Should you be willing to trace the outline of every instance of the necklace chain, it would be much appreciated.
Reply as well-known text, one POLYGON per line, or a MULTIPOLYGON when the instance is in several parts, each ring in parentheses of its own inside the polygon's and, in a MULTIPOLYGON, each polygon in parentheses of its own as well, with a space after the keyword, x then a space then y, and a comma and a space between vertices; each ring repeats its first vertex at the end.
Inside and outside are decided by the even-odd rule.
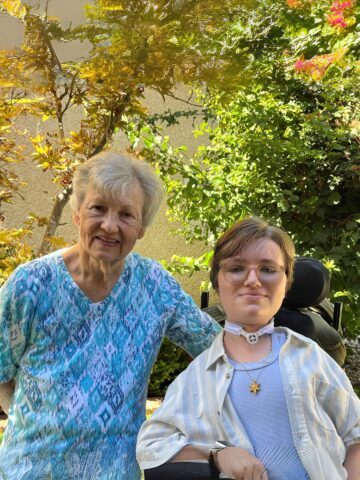
POLYGON ((247 369, 246 369, 243 364, 243 368, 246 373, 251 381, 251 382, 249 385, 249 392, 255 395, 259 392, 261 391, 261 385, 258 381, 263 371, 267 365, 266 363, 261 369, 258 375, 255 379, 253 378, 252 377, 247 369))
POLYGON ((269 353, 266 357, 263 362, 264 364, 260 370, 256 378, 252 377, 249 372, 244 365, 244 363, 242 363, 243 370, 245 371, 251 381, 249 385, 249 390, 251 394, 257 395, 257 393, 261 391, 261 384, 258 382, 261 375, 264 370, 269 364, 265 359, 270 355, 272 351, 272 346, 269 353))

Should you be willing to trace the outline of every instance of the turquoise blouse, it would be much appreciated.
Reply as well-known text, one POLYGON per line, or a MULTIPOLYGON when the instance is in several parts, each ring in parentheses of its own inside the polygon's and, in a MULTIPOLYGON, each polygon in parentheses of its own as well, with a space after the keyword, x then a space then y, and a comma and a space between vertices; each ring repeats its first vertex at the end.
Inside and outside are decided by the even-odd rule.
POLYGON ((148 380, 164 334, 194 356, 198 354, 210 345, 221 328, 212 319, 198 309, 189 295, 185 294, 176 281, 156 262, 133 253, 127 257, 124 269, 112 291, 102 302, 92 303, 73 280, 68 271, 60 251, 19 266, 0 291, 0 383, 15 379, 16 387, 9 413, 9 419, 0 450, 0 477, 9 480, 35 480, 56 479, 87 480, 140 480, 140 471, 135 458, 135 449, 137 433, 144 419, 148 380))

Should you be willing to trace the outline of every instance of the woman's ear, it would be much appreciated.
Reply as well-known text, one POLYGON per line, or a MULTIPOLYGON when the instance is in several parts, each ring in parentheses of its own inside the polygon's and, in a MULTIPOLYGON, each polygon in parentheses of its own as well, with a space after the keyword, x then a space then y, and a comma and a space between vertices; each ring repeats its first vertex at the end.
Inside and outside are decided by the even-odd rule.
POLYGON ((141 228, 138 235, 138 239, 144 238, 142 237, 145 235, 146 229, 143 227, 141 227, 141 228))
POLYGON ((80 217, 78 212, 74 210, 72 214, 73 220, 74 224, 78 226, 80 225, 80 217))

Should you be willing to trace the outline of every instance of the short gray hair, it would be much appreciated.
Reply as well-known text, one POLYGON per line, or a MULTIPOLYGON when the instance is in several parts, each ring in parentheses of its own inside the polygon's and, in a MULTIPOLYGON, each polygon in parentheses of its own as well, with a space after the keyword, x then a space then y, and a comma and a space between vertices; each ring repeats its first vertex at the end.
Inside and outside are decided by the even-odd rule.
POLYGON ((138 181, 144 193, 145 198, 142 215, 142 224, 145 228, 151 224, 160 206, 164 192, 163 185, 152 167, 145 162, 117 152, 111 151, 105 151, 92 157, 77 167, 73 179, 73 192, 70 199, 70 204, 73 210, 78 211, 83 202, 89 187, 93 187, 97 191, 102 194, 115 200, 115 201, 125 192, 128 185, 135 181, 138 181))

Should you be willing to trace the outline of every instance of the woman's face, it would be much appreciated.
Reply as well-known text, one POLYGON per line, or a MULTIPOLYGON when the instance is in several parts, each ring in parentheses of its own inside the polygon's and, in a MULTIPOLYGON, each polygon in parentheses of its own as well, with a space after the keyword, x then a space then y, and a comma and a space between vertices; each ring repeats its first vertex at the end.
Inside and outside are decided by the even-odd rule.
POLYGON ((79 243, 81 250, 89 255, 92 259, 112 264, 124 260, 133 247, 137 239, 141 238, 144 234, 144 230, 142 226, 142 212, 145 198, 144 193, 138 182, 133 182, 126 189, 123 195, 115 201, 97 192, 94 188, 90 187, 78 212, 74 212, 74 221, 79 227, 80 238, 79 243))
POLYGON ((271 320, 280 307, 285 296, 287 279, 283 255, 278 245, 270 239, 264 238, 255 241, 242 250, 234 257, 228 258, 222 261, 218 276, 218 292, 229 321, 240 324, 248 331, 256 331, 271 320))

